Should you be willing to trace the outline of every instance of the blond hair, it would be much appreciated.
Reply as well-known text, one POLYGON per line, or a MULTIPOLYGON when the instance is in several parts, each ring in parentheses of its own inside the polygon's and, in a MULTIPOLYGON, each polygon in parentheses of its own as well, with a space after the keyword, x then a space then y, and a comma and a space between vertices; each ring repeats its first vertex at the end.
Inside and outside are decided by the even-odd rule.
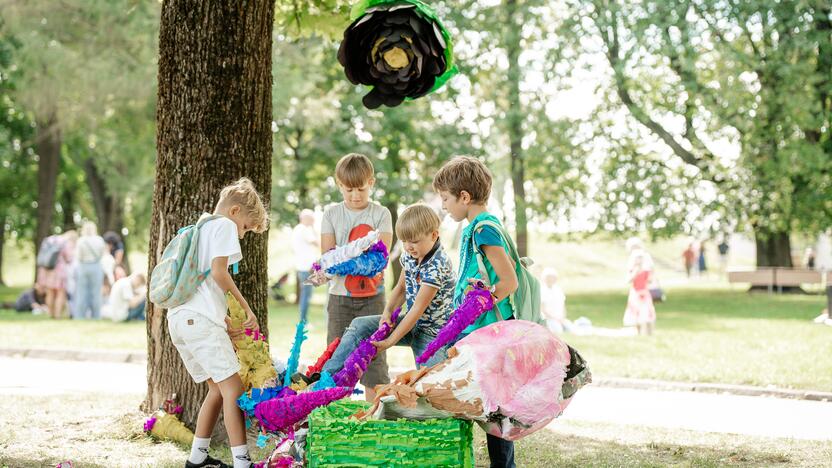
POLYGON ((396 226, 396 233, 398 238, 406 242, 415 242, 439 229, 440 219, 434 210, 425 204, 414 204, 405 209, 397 221, 396 226))
POLYGON ((241 208, 253 225, 252 230, 257 233, 262 233, 268 228, 269 220, 264 204, 259 194, 250 179, 243 177, 233 183, 225 187, 221 191, 217 208, 235 205, 240 206, 241 208))
POLYGON ((433 182, 433 188, 437 191, 445 191, 458 198, 464 190, 471 196, 471 203, 486 204, 490 195, 492 182, 492 176, 488 168, 477 158, 470 156, 455 156, 441 167, 434 177, 433 182))
POLYGON ((335 172, 336 180, 342 185, 348 188, 358 188, 362 187, 371 181, 374 177, 374 168, 372 163, 368 157, 362 154, 355 153, 351 153, 342 157, 336 165, 335 172))

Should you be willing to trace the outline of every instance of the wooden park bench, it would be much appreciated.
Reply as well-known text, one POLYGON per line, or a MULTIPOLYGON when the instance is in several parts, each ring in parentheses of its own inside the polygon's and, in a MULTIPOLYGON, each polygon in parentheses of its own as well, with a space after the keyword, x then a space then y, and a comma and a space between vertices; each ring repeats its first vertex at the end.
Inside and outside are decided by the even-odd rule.
POLYGON ((760 268, 756 270, 736 271, 728 271, 727 274, 729 283, 748 283, 752 286, 765 287, 772 293, 775 287, 782 293, 783 287, 799 287, 805 284, 832 284, 832 272, 827 273, 826 281, 824 283, 823 273, 818 271, 807 269, 799 269, 774 267, 775 268, 760 268))

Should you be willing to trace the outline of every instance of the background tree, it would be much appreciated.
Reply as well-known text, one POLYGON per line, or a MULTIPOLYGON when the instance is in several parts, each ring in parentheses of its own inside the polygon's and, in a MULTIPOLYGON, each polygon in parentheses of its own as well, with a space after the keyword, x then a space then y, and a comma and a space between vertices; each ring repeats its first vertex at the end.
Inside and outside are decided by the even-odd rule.
MULTIPOLYGON (((576 27, 571 33, 581 47, 597 45, 608 65, 610 90, 607 111, 623 107, 652 140, 664 146, 676 161, 663 160, 671 171, 683 164, 686 177, 693 177, 708 195, 689 197, 697 211, 715 200, 722 227, 732 224, 752 228, 756 240, 758 266, 792 266, 790 233, 813 233, 832 224, 828 200, 832 194, 829 179, 832 158, 828 152, 829 130, 829 60, 819 53, 830 49, 829 8, 822 3, 740 2, 693 1, 633 3, 601 0, 570 2, 576 27), (738 155, 732 155, 731 147, 738 148, 738 155), (583 39, 589 33, 595 41, 583 39)), ((644 189, 644 184, 632 183, 625 187, 631 196, 644 189)), ((644 171, 630 171, 637 176, 644 171)))
MULTIPOLYGON (((127 96, 136 97, 152 95, 153 88, 146 85, 153 72, 152 60, 147 56, 155 49, 150 47, 158 20, 158 7, 151 3, 141 2, 118 3, 101 0, 52 3, 13 0, 0 5, 0 12, 6 21, 2 25, 6 34, 19 38, 20 45, 16 52, 16 62, 21 72, 21 84, 14 91, 14 99, 29 112, 35 122, 35 135, 22 143, 22 147, 33 147, 37 156, 37 227, 33 240, 36 251, 43 238, 53 232, 53 222, 58 200, 62 151, 69 149, 64 143, 65 138, 74 139, 73 132, 85 133, 95 128, 98 121, 112 115, 114 105, 127 96)), ((72 192, 64 190, 62 194, 71 196, 72 192)), ((62 209, 66 221, 68 213, 62 209)))
MULTIPOLYGON (((274 1, 254 0, 246 2, 231 2, 220 5, 205 1, 167 1, 162 6, 160 29, 157 114, 157 163, 150 238, 148 271, 152 271, 164 247, 180 227, 195 222, 201 212, 213 210, 220 188, 242 176, 250 177, 267 201, 270 197, 272 142, 271 60, 274 1)), ((163 311, 151 305, 148 312, 148 390, 144 408, 153 409, 174 391, 182 398, 186 425, 193 427, 198 408, 207 388, 193 383, 170 340, 163 311)), ((257 316, 262 330, 267 333, 267 234, 249 236, 242 243, 244 259, 235 280, 257 316)))
POLYGON ((33 232, 34 218, 31 214, 32 206, 35 201, 32 189, 35 183, 37 162, 33 149, 23 147, 23 142, 29 140, 34 133, 33 123, 30 118, 14 99, 14 92, 21 75, 14 62, 14 53, 18 44, 14 37, 3 34, 0 37, 0 117, 0 173, 0 285, 5 284, 2 272, 4 245, 7 239, 28 238, 33 232))

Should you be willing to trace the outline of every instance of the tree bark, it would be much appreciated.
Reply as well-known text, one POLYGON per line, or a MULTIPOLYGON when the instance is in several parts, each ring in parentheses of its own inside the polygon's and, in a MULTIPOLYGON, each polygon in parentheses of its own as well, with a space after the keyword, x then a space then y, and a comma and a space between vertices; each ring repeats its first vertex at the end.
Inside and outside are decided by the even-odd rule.
POLYGON ((52 228, 55 208, 57 181, 61 147, 61 135, 56 114, 53 110, 44 120, 37 119, 36 152, 38 156, 38 175, 37 224, 35 238, 35 253, 36 255, 43 239, 50 235, 52 228))
MULTIPOLYGON (((398 241, 395 228, 398 218, 398 210, 399 206, 398 202, 390 201, 383 205, 390 211, 392 224, 394 228, 390 249, 391 254, 398 241)), ((402 270, 401 264, 398 258, 394 260, 391 260, 390 265, 392 273, 393 285, 397 284, 402 270)), ((401 255, 406 254, 402 250, 401 255)))
MULTIPOLYGON (((272 145, 271 122, 271 57, 274 4, 273 0, 255 0, 224 2, 171 0, 163 3, 160 23, 157 121, 157 151, 156 174, 150 235, 148 271, 152 271, 164 248, 180 227, 195 222, 201 213, 213 210, 221 188, 242 176, 250 177, 266 202, 270 198, 272 145)), ((184 409, 183 422, 192 429, 207 386, 195 384, 185 369, 168 333, 164 310, 150 305, 147 316, 148 366, 148 386, 143 408, 151 411, 174 391, 184 409)), ((263 332, 267 332, 267 259, 268 233, 248 235, 242 242, 243 259, 234 280, 256 314, 263 332)))
POLYGON ((524 154, 522 146, 523 132, 523 112, 520 100, 520 88, 521 74, 519 62, 519 57, 521 50, 521 25, 518 18, 518 9, 517 0, 507 0, 506 4, 507 22, 506 49, 508 57, 508 71, 507 76, 509 109, 507 113, 508 132, 510 147, 510 166, 515 207, 515 218, 516 242, 518 253, 521 257, 528 255, 527 224, 527 204, 524 184, 525 178, 525 167, 524 154))
POLYGON ((109 231, 113 231, 120 234, 124 225, 123 205, 122 201, 118 195, 111 192, 96 166, 93 158, 88 158, 84 163, 84 170, 86 175, 87 183, 91 193, 99 230, 102 233, 109 231))
POLYGON ((3 256, 5 239, 6 229, 6 218, 3 214, 0 218, 0 286, 5 286, 5 284, 2 272, 3 268, 3 256))
POLYGON ((756 249, 756 263, 757 267, 793 267, 791 255, 791 246, 789 233, 785 232, 770 232, 758 226, 754 230, 756 249))

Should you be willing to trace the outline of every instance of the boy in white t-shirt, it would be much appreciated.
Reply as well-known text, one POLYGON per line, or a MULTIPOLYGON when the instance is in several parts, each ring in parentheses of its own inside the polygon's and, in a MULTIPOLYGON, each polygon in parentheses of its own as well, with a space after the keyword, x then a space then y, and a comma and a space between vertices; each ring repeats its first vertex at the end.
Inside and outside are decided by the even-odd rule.
POLYGON ((222 408, 235 468, 249 468, 252 464, 247 450, 244 418, 235 400, 244 392, 239 373, 240 366, 230 338, 242 334, 243 330, 231 329, 227 316, 226 292, 230 292, 246 311, 247 317, 242 328, 258 329, 256 318, 228 272, 228 267, 243 259, 239 241, 248 232, 262 233, 267 229, 268 219, 262 200, 249 179, 242 178, 222 190, 214 214, 222 217, 207 221, 201 226, 198 241, 198 267, 201 272, 210 269, 210 274, 200 286, 194 296, 184 304, 169 310, 167 316, 170 335, 189 373, 197 383, 207 382, 209 389, 198 415, 191 453, 185 465, 186 468, 205 467, 228 467, 225 463, 208 456, 210 437, 222 408))

